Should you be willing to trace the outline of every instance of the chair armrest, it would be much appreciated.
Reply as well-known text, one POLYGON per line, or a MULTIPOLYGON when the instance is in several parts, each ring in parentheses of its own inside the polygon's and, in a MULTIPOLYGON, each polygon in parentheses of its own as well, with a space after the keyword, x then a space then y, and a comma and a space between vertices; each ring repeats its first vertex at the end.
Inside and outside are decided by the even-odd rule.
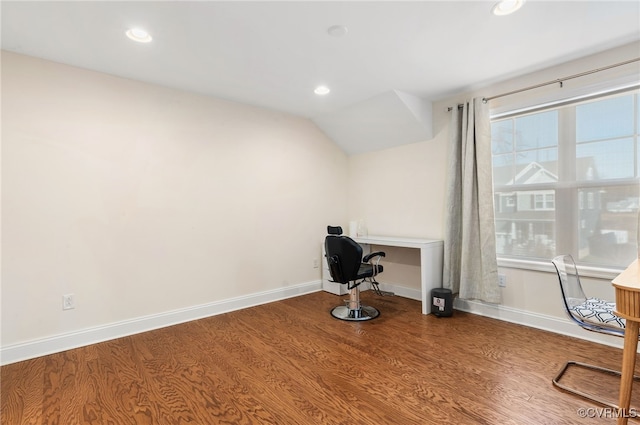
POLYGON ((367 255, 363 257, 362 261, 365 263, 367 263, 373 258, 377 256, 384 257, 386 256, 385 252, 378 251, 380 252, 374 252, 367 255))

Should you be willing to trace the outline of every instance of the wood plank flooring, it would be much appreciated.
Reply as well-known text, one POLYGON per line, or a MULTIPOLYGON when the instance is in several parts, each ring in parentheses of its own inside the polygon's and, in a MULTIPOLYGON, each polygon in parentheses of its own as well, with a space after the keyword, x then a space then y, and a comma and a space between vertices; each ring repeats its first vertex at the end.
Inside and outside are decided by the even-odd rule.
MULTIPOLYGON (((612 424, 616 421, 602 408, 552 387, 551 380, 567 360, 594 362, 607 367, 620 368, 622 350, 458 311, 449 319, 420 315, 420 302, 398 297, 381 298, 365 292, 363 299, 381 310, 380 318, 364 323, 343 322, 330 317, 329 309, 340 303, 341 297, 320 292, 277 302, 1 367, 1 424, 41 424, 115 424, 207 424, 361 424, 390 425, 469 424, 530 425, 549 424, 612 424)), ((617 380, 588 377, 573 372, 566 376, 617 401, 617 380)), ((640 406, 640 396, 633 395, 632 406, 640 406)))

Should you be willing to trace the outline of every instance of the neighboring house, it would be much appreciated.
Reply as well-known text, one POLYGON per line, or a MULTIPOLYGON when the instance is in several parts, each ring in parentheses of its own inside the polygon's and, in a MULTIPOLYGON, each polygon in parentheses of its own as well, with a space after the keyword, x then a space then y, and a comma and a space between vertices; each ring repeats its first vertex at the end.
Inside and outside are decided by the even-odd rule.
MULTIPOLYGON (((621 255, 634 259, 635 254, 635 235, 630 235, 627 229, 635 227, 631 223, 636 219, 639 208, 639 198, 637 193, 629 193, 627 198, 622 201, 609 201, 609 190, 605 187, 590 187, 587 182, 598 179, 598 171, 596 163, 591 156, 576 159, 576 178, 571 180, 578 183, 562 185, 558 176, 557 161, 523 163, 512 166, 494 167, 494 181, 505 182, 494 195, 497 249, 499 254, 543 258, 549 258, 556 255, 555 227, 558 220, 556 216, 556 208, 561 203, 560 197, 578 197, 577 210, 571 214, 580 220, 576 243, 579 249, 581 258, 590 257, 596 262, 621 255)), ((620 199, 620 195, 616 193, 611 199, 620 199)))

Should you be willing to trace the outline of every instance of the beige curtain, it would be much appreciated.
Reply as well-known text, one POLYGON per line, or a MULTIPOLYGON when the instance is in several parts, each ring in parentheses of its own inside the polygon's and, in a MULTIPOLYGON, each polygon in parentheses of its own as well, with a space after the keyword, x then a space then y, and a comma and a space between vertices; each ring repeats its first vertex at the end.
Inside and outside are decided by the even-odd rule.
POLYGON ((443 287, 450 289, 462 299, 474 299, 492 303, 501 303, 501 293, 498 286, 492 180, 491 131, 488 106, 479 99, 472 99, 459 108, 453 108, 450 127, 451 139, 449 159, 444 247, 443 287))

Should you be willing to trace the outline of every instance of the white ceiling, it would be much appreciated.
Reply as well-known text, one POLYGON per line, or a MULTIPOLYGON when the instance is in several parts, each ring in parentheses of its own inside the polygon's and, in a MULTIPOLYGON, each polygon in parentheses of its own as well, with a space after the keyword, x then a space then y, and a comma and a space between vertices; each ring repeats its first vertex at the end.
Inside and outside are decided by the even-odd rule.
MULTIPOLYGON (((409 2, 319 1, 258 2, 228 1, 59 2, 1 1, 2 49, 115 75, 283 111, 321 121, 386 93, 397 92, 429 101, 445 98, 453 94, 580 57, 640 39, 640 1, 543 1, 529 0, 521 10, 510 16, 498 17, 489 13, 494 1, 413 1, 409 2), (125 30, 136 25, 145 28, 155 38, 148 44, 134 43, 124 36, 125 30), (343 37, 328 36, 327 29, 335 24, 345 25, 349 32, 343 37), (331 93, 321 98, 312 91, 319 84, 330 86, 331 93)), ((351 148, 343 143, 346 152, 362 151, 365 147, 351 148)), ((389 143, 403 143, 402 137, 389 143)))

